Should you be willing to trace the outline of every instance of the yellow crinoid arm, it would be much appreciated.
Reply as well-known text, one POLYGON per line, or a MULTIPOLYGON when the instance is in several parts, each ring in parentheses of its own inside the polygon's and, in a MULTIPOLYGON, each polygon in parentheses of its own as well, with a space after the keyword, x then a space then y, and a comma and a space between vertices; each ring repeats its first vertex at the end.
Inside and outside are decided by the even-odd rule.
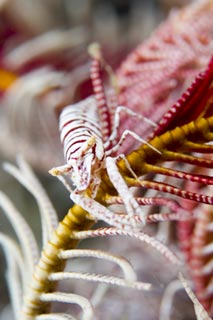
MULTIPOLYGON (((198 152, 205 154, 213 154, 213 148, 210 144, 213 140, 213 116, 207 118, 201 118, 166 132, 159 136, 154 137, 148 144, 144 144, 126 156, 126 158, 133 172, 138 176, 142 176, 150 172, 152 166, 156 165, 165 161, 180 161, 193 164, 203 163, 204 164, 208 162, 208 159, 203 160, 203 157, 198 158, 192 155, 193 152, 198 152), (161 152, 155 152, 154 147, 161 152), (153 146, 154 148, 150 148, 149 144, 153 146)), ((125 162, 122 158, 118 163, 118 166, 123 176, 127 178, 130 174, 125 162)), ((165 173, 165 168, 162 168, 162 173, 165 173)))
POLYGON ((89 214, 78 205, 74 205, 68 212, 62 221, 58 225, 57 229, 53 233, 50 239, 43 250, 39 261, 35 267, 31 282, 25 295, 24 304, 22 310, 22 320, 34 320, 37 315, 48 312, 50 308, 50 304, 44 302, 40 299, 41 293, 50 292, 54 290, 56 283, 49 281, 49 275, 54 272, 58 272, 64 270, 64 261, 60 259, 59 254, 61 250, 74 249, 78 245, 78 240, 72 239, 72 233, 78 231, 84 231, 90 229, 94 222, 89 214))

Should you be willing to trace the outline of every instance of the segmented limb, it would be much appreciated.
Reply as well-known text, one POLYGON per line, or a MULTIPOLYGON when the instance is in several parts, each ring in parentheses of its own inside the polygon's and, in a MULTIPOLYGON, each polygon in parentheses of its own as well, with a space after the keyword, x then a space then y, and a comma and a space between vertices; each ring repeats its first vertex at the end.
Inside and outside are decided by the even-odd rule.
POLYGON ((110 135, 104 145, 106 151, 106 155, 112 155, 112 153, 118 150, 120 145, 122 144, 125 139, 127 134, 128 134, 132 135, 135 139, 143 143, 147 143, 147 141, 143 140, 140 136, 129 130, 126 130, 123 132, 119 142, 118 141, 118 130, 120 126, 121 114, 122 112, 127 115, 133 118, 135 117, 142 120, 146 122, 153 127, 156 127, 156 124, 152 121, 138 113, 135 112, 128 108, 124 106, 117 106, 114 113, 112 130, 110 135), (118 146, 117 148, 115 147, 118 146))
MULTIPOLYGON (((135 140, 140 142, 141 143, 145 144, 151 148, 154 151, 160 154, 161 152, 150 144, 150 143, 143 139, 138 135, 132 131, 128 130, 124 130, 120 139, 120 140, 117 141, 115 146, 111 148, 108 152, 106 150, 106 156, 108 155, 112 155, 117 152, 122 145, 126 139, 128 135, 133 137, 135 140)), ((121 157, 123 156, 119 155, 120 158, 123 158, 121 157)), ((112 140, 115 141, 115 139, 112 140)))
MULTIPOLYGON (((136 214, 142 217, 143 217, 143 213, 140 207, 137 202, 134 198, 133 194, 130 191, 125 181, 120 173, 116 164, 117 160, 116 159, 111 157, 107 157, 106 160, 106 167, 108 175, 111 181, 121 198, 123 199, 127 213, 132 221, 133 221, 133 225, 135 225, 134 216, 136 214)), ((144 224, 146 223, 146 217, 144 217, 143 225, 144 224)))

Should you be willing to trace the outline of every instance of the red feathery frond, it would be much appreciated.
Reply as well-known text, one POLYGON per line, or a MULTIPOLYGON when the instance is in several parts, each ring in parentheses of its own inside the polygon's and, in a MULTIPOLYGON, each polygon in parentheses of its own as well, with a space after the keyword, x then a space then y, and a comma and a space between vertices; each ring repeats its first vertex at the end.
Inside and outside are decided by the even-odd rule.
MULTIPOLYGON (((119 102, 127 106, 137 112, 141 113, 157 123, 159 122, 161 118, 171 107, 171 106, 185 90, 189 85, 198 72, 205 68, 213 51, 213 39, 212 35, 213 25, 213 7, 210 1, 198 1, 179 11, 172 13, 167 20, 160 25, 150 38, 135 48, 122 63, 120 67, 117 71, 118 83, 120 87, 119 102)), ((146 135, 146 125, 141 130, 141 134, 146 135)))

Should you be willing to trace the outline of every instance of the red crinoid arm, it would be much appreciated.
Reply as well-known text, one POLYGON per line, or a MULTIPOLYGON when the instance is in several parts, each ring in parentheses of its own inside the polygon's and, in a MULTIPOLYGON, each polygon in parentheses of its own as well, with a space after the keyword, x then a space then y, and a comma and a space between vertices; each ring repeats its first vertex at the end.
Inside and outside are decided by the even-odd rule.
MULTIPOLYGON (((171 210, 175 212, 177 212, 182 209, 179 204, 175 201, 164 197, 135 197, 135 200, 141 205, 148 205, 165 206, 171 210)), ((124 202, 122 198, 118 196, 112 196, 107 199, 107 204, 123 204, 124 202)))
MULTIPOLYGON (((196 74, 205 68, 212 53, 212 6, 209 1, 198 1, 176 12, 171 14, 166 21, 161 24, 153 33, 149 39, 145 41, 132 51, 122 63, 120 67, 117 71, 118 82, 120 87, 119 101, 133 110, 142 114, 148 117, 155 122, 159 122, 165 112, 167 112, 176 99, 185 89, 188 85, 189 81, 194 78, 196 74)), ((146 132, 141 125, 141 134, 145 135, 146 132)), ((164 130, 157 133, 165 132, 164 130)))
MULTIPOLYGON (((148 214, 146 218, 148 223, 164 221, 175 221, 173 220, 177 221, 189 219, 191 220, 192 216, 192 212, 188 212, 179 205, 178 202, 173 199, 168 198, 164 197, 136 197, 135 199, 139 205, 146 206, 150 206, 150 208, 154 206, 161 207, 165 207, 170 210, 170 212, 152 213, 148 214)), ((114 196, 108 198, 107 204, 114 204, 123 205, 124 203, 123 199, 121 197, 117 196, 112 197, 114 196)), ((142 218, 139 216, 135 215, 136 220, 142 218)))
MULTIPOLYGON (((209 159, 196 157, 196 156, 189 155, 181 153, 170 151, 165 150, 164 153, 164 160, 167 161, 176 161, 188 164, 192 164, 192 165, 204 167, 209 168, 213 168, 213 161, 209 159)), ((203 149, 204 150, 199 149, 199 152, 197 149, 196 152, 207 153, 213 152, 213 150, 212 146, 202 145, 203 149)))
POLYGON ((93 59, 91 67, 91 74, 90 74, 92 82, 94 92, 97 103, 97 107, 100 120, 100 124, 102 135, 103 142, 106 142, 110 136, 112 124, 111 126, 111 116, 105 93, 101 71, 101 67, 102 59, 101 50, 98 44, 93 44, 89 47, 89 51, 93 59))
MULTIPOLYGON (((209 176, 210 175, 193 174, 186 172, 178 170, 167 168, 162 167, 158 166, 150 165, 146 164, 147 170, 151 170, 149 171, 156 174, 161 174, 163 175, 172 177, 185 180, 189 180, 195 182, 211 185, 213 184, 213 177, 209 176)), ((212 168, 213 166, 213 160, 212 162, 212 168)))
POLYGON ((205 185, 211 185, 213 181, 209 173, 205 174, 200 174, 200 172, 191 172, 192 167, 182 166, 188 163, 195 165, 199 168, 213 168, 213 161, 209 159, 213 152, 213 146, 205 144, 213 142, 213 116, 206 118, 199 118, 186 124, 169 131, 148 141, 154 148, 160 151, 158 154, 147 145, 143 145, 139 148, 126 156, 129 168, 125 167, 125 162, 119 162, 119 167, 124 176, 126 181, 129 186, 136 186, 159 191, 161 193, 168 193, 185 199, 208 204, 213 204, 213 197, 210 195, 202 194, 198 192, 192 192, 192 188, 185 189, 184 181, 190 181, 194 184, 205 185), (168 179, 163 182, 157 178, 152 177, 150 182, 144 174, 155 174, 159 174, 168 179), (201 155, 193 156, 194 146, 199 147, 201 155), (182 165, 176 170, 177 161, 182 165), (166 160, 170 162, 169 167, 165 164, 166 160), (189 142, 192 148, 188 150, 189 142), (192 141, 199 141, 199 143, 195 143, 192 141), (188 152, 192 152, 191 156, 188 152), (204 152, 201 151, 203 147, 204 152))
POLYGON ((182 198, 194 201, 201 203, 209 204, 213 205, 213 196, 196 193, 182 189, 178 187, 173 186, 173 185, 156 181, 138 180, 138 181, 134 179, 130 178, 126 179, 129 185, 133 186, 142 187, 148 189, 156 190, 161 192, 163 193, 167 193, 175 195, 182 198))
POLYGON ((185 91, 181 97, 166 114, 162 118, 152 136, 156 136, 161 134, 176 127, 204 116, 207 117, 211 116, 213 113, 213 103, 212 99, 213 91, 212 83, 213 79, 213 56, 205 72, 199 74, 195 79, 191 86, 185 91))
POLYGON ((204 307, 209 313, 212 318, 213 316, 213 232, 208 227, 213 221, 213 212, 212 208, 201 205, 197 209, 198 213, 197 220, 195 226, 194 231, 190 238, 190 244, 191 246, 189 263, 194 285, 195 292, 199 300, 204 307))

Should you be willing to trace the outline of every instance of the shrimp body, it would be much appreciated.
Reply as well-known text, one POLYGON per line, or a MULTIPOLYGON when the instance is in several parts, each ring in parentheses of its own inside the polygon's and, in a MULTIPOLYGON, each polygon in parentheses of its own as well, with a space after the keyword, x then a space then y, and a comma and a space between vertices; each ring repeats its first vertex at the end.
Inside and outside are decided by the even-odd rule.
POLYGON ((99 180, 97 173, 94 176, 92 173, 100 168, 104 158, 105 153, 101 135, 101 132, 99 124, 95 98, 92 96, 81 102, 66 107, 61 113, 60 118, 59 126, 61 134, 61 141, 64 147, 64 155, 67 163, 66 170, 71 177, 72 182, 76 186, 77 190, 82 191, 87 189, 91 182, 92 176, 95 183, 98 184, 99 180))
POLYGON ((106 208, 104 205, 100 204, 96 196, 102 179, 103 170, 107 175, 110 183, 121 197, 124 198, 124 203, 128 217, 127 220, 120 217, 121 223, 124 225, 129 224, 135 213, 142 216, 142 211, 137 202, 134 198, 126 183, 121 175, 117 166, 117 162, 120 158, 125 156, 119 153, 119 149, 122 145, 128 135, 141 142, 145 142, 143 139, 133 132, 127 129, 119 136, 118 129, 120 125, 120 113, 123 112, 129 116, 144 119, 144 117, 123 106, 118 106, 116 96, 111 93, 106 95, 101 75, 102 56, 98 54, 93 59, 91 70, 91 78, 93 86, 94 95, 78 103, 65 107, 60 115, 59 125, 61 141, 63 145, 66 164, 62 166, 51 169, 50 173, 58 177, 63 182, 70 192, 71 200, 98 219, 104 220, 110 224, 115 217, 116 226, 121 224, 115 213, 106 208), (70 180, 74 187, 70 186, 70 180))

